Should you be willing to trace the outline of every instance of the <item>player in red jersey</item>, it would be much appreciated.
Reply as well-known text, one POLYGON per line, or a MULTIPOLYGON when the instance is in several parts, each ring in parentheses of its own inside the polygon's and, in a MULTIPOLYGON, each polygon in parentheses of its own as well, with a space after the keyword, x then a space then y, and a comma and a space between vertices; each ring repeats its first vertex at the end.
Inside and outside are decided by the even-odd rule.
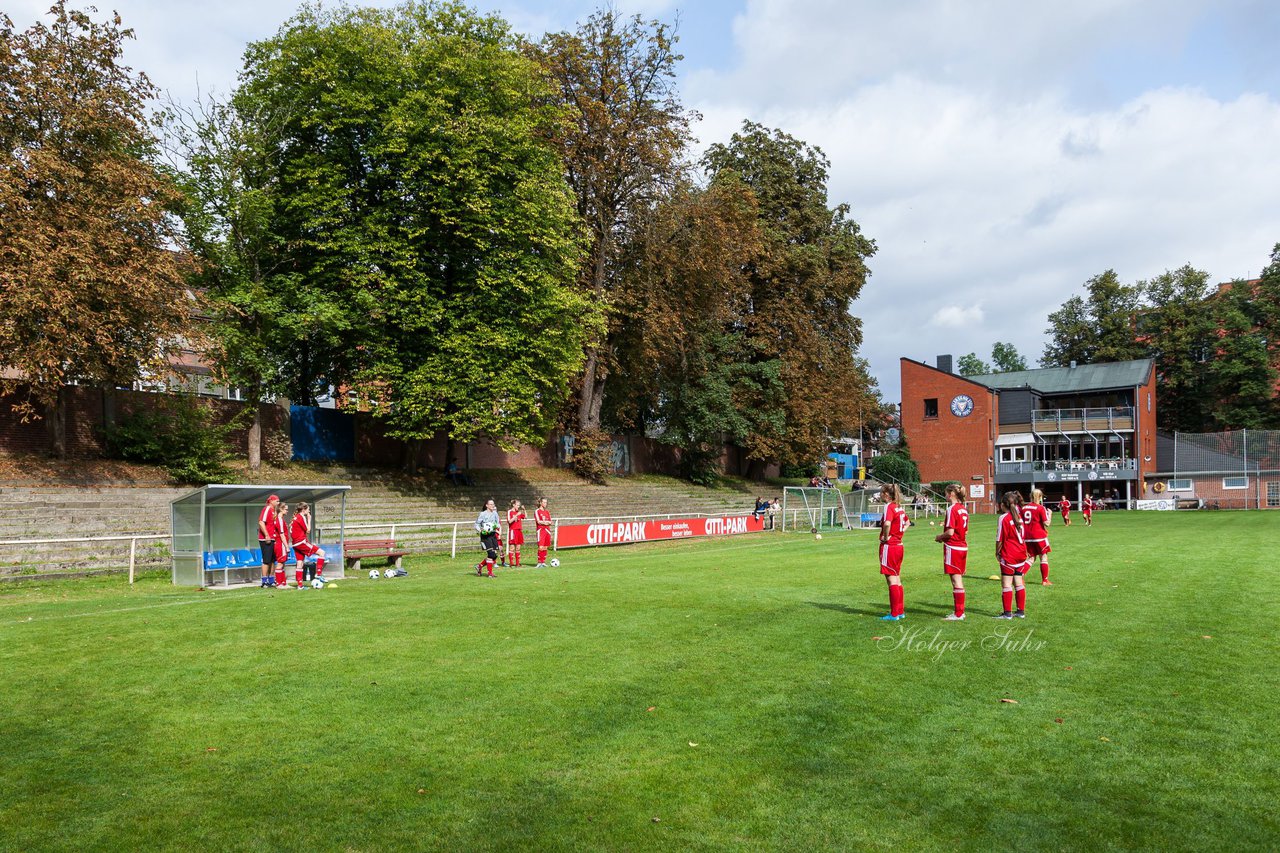
POLYGON ((547 553, 551 545, 551 530, 552 518, 547 506, 547 498, 540 498, 535 513, 535 521, 537 541, 537 568, 545 568, 547 553))
POLYGON ((950 578, 953 590, 954 612, 943 618, 949 621, 956 621, 965 619, 965 590, 963 584, 963 577, 966 571, 967 549, 968 513, 964 506, 965 494, 963 487, 957 484, 949 484, 944 490, 949 502, 943 532, 934 539, 944 545, 943 557, 944 574, 950 578))
POLYGON ((259 541, 262 564, 261 588, 267 588, 275 584, 273 573, 275 553, 274 536, 275 514, 279 501, 279 496, 272 494, 268 498, 266 503, 260 512, 258 522, 259 541))
POLYGON ((508 560, 513 567, 519 567, 521 555, 520 547, 524 542, 522 522, 527 517, 521 502, 517 499, 513 499, 507 513, 508 536, 507 553, 508 560))
POLYGON ((1065 526, 1070 526, 1071 522, 1070 515, 1072 504, 1068 497, 1064 494, 1058 506, 1060 512, 1065 526))
POLYGON ((1004 493, 1000 506, 1003 512, 998 521, 996 553, 1001 572, 1003 612, 998 618, 1025 618, 1025 587, 1023 577, 1027 568, 1027 552, 1019 512, 1019 496, 1015 491, 1004 493), (1017 610, 1013 611, 1015 596, 1017 610))
POLYGON ((1048 555, 1051 551, 1047 533, 1051 520, 1051 514, 1043 505, 1043 491, 1034 487, 1031 492, 1031 502, 1023 506, 1021 510, 1024 532, 1024 537, 1028 555, 1028 563, 1033 562, 1035 557, 1039 557, 1043 585, 1053 585, 1049 578, 1049 566, 1048 555))
POLYGON ((322 548, 308 541, 311 530, 311 513, 309 504, 301 501, 290 525, 290 540, 296 558, 295 576, 299 589, 303 588, 304 581, 308 582, 314 578, 322 576, 326 555, 322 548), (316 558, 314 573, 305 560, 313 554, 316 558))
POLYGON ((1086 526, 1091 526, 1092 522, 1092 514, 1095 504, 1090 495, 1086 494, 1082 499, 1081 504, 1081 510, 1086 526))
POLYGON ((890 613, 879 618, 888 621, 898 621, 904 618, 904 598, 900 575, 904 553, 902 538, 909 523, 906 511, 899 506, 900 494, 897 486, 893 484, 883 484, 879 497, 886 503, 879 540, 879 552, 880 572, 887 580, 890 603, 890 613))
POLYGON ((282 501, 278 506, 275 519, 276 524, 274 539, 275 563, 275 585, 283 589, 287 588, 287 579, 285 567, 289 551, 289 533, 287 521, 288 504, 282 501))

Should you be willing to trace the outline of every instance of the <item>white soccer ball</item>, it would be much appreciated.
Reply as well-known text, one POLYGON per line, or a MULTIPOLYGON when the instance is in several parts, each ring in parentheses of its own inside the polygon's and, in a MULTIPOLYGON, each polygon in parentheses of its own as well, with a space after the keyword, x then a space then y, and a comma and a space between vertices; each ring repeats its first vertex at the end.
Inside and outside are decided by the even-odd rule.
POLYGON ((820 534, 815 534, 815 540, 820 540, 822 539, 822 535, 820 534))
POLYGON ((324 580, 320 578, 314 578, 311 582, 312 588, 317 589, 323 589, 325 584, 324 580))
POLYGON ((378 570, 374 569, 375 570, 370 570, 369 575, 369 579, 377 579, 381 576, 378 570))
POLYGON ((549 561, 549 565, 554 568, 558 567, 560 566, 560 562, 557 558, 553 558, 549 561))

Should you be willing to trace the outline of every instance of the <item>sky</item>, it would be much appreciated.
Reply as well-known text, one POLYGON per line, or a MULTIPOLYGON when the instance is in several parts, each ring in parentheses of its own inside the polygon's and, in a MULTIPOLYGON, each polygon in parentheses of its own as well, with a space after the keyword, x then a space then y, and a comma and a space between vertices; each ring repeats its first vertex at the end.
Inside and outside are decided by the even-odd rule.
MULTIPOLYGON (((1047 317, 1097 273, 1114 268, 1124 282, 1144 280, 1189 263, 1220 282, 1259 274, 1280 236, 1280 62, 1272 58, 1280 36, 1280 3, 1270 0, 833 0, 615 0, 613 7, 678 24, 683 103, 703 116, 694 128, 701 146, 726 141, 745 119, 775 127, 822 149, 830 161, 829 202, 843 204, 879 249, 870 260, 871 277, 852 310, 864 322, 863 350, 887 402, 898 402, 900 357, 932 362, 938 354, 976 353, 987 360, 994 341, 1012 342, 1034 367, 1044 349, 1047 317)), ((98 0, 100 10, 117 10, 137 34, 124 59, 180 101, 200 91, 230 92, 245 44, 273 34, 299 5, 285 0, 225 0, 215 3, 169 0, 98 0)), ((500 14, 526 35, 571 29, 601 4, 571 0, 476 0, 475 8, 500 14)), ((6 0, 5 11, 21 27, 46 11, 51 0, 6 0)))

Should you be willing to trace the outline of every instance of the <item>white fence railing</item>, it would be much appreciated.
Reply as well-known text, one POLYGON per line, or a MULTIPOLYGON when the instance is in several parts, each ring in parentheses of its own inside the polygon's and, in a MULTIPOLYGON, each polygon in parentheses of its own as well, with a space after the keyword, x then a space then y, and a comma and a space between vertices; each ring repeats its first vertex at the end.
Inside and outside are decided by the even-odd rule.
MULTIPOLYGON (((170 534, 132 534, 119 536, 86 537, 41 539, 0 540, 0 549, 10 546, 17 547, 58 544, 80 544, 102 542, 129 542, 128 575, 130 584, 134 583, 137 560, 137 542, 147 540, 170 539, 170 534)), ((20 578, 24 575, 18 574, 11 577, 20 578)))

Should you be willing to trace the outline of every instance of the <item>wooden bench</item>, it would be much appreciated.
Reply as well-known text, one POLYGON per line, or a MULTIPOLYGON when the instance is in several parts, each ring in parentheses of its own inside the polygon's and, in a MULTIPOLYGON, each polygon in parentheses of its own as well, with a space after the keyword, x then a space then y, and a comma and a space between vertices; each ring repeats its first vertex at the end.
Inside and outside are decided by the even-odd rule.
POLYGON ((362 559, 378 557, 386 558, 388 564, 393 563, 396 569, 402 568, 402 560, 409 552, 402 550, 396 550, 394 539, 370 539, 366 540, 348 540, 343 543, 343 554, 347 567, 359 572, 362 559))

